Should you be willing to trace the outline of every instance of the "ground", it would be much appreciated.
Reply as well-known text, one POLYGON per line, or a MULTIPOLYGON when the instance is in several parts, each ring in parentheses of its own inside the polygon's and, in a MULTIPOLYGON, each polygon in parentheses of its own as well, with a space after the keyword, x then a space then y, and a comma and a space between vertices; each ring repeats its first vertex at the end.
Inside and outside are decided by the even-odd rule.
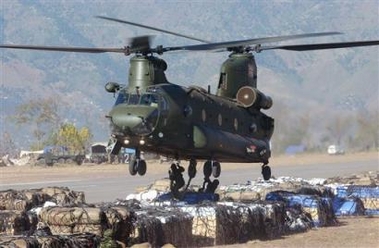
MULTIPOLYGON (((274 240, 263 241, 257 240, 251 241, 245 244, 232 245, 223 247, 263 247, 324 247, 379 247, 379 217, 351 217, 347 218, 338 218, 339 225, 330 227, 316 228, 304 233, 288 235, 274 240)), ((121 173, 125 173, 125 165, 95 165, 85 164, 81 166, 73 165, 59 165, 51 167, 35 166, 28 165, 24 166, 0 167, 0 184, 16 184, 40 181, 46 178, 50 181, 67 178, 73 179, 87 177, 89 178, 99 174, 103 177, 111 177, 116 174, 121 173)), ((283 166, 294 163, 307 164, 317 161, 322 162, 331 159, 325 154, 319 155, 311 154, 297 156, 295 160, 292 156, 284 156, 275 158, 272 163, 276 166, 283 166)), ((375 158, 378 159, 378 152, 372 153, 364 153, 340 156, 334 158, 342 161, 350 161, 353 159, 362 161, 375 158)), ((167 165, 161 165, 157 162, 156 165, 149 167, 149 173, 162 173, 167 171, 167 165)), ((234 170, 240 167, 249 165, 233 164, 223 164, 223 170, 234 170)))
POLYGON ((265 241, 256 240, 243 244, 225 246, 221 246, 225 248, 272 248, 308 247, 334 248, 339 247, 347 248, 351 247, 364 248, 369 248, 379 247, 379 217, 350 217, 346 218, 338 218, 339 225, 330 227, 315 228, 304 233, 294 234, 282 237, 278 239, 265 241))

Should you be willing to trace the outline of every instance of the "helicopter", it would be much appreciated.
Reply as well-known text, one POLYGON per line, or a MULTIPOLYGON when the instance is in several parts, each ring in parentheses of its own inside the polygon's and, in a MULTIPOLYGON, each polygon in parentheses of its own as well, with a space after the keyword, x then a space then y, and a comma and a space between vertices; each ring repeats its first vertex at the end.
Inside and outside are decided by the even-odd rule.
POLYGON ((264 45, 270 43, 298 39, 343 34, 338 32, 311 33, 221 42, 213 42, 154 27, 103 16, 96 16, 101 19, 145 28, 201 42, 201 44, 178 46, 151 46, 152 36, 143 36, 131 38, 128 46, 120 48, 101 48, 22 45, 0 45, 0 48, 22 49, 63 52, 98 53, 120 53, 126 56, 131 56, 127 86, 114 82, 108 82, 105 86, 106 91, 117 95, 115 104, 107 115, 111 128, 111 154, 117 155, 123 147, 135 149, 135 155, 129 162, 129 174, 145 176, 147 169, 147 164, 141 153, 150 152, 175 159, 174 165, 179 166, 179 160, 189 160, 188 175, 191 180, 197 173, 197 161, 204 161, 203 170, 204 178, 209 179, 212 175, 215 179, 221 175, 221 162, 254 163, 262 163, 262 175, 265 181, 271 179, 271 169, 268 164, 271 153, 270 141, 274 131, 274 119, 262 112, 271 108, 273 104, 272 98, 259 90, 257 86, 257 67, 254 54, 267 50, 279 49, 293 51, 305 51, 354 47, 379 45, 379 40, 289 45, 264 45), (209 87, 205 89, 198 86, 185 87, 168 81, 165 72, 169 66, 161 57, 165 52, 182 51, 182 52, 201 51, 229 52, 228 58, 222 63, 216 94, 212 94, 209 87))

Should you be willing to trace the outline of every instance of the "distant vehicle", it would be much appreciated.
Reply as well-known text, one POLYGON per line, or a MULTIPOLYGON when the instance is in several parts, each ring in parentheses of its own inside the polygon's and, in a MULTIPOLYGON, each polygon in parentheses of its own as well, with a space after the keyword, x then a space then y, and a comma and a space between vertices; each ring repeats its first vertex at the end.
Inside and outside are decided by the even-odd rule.
POLYGON ((331 155, 343 155, 345 152, 340 146, 336 145, 330 145, 327 150, 328 154, 331 155))
POLYGON ((85 156, 80 154, 74 154, 69 151, 67 147, 61 146, 47 146, 43 149, 43 153, 42 153, 38 156, 37 161, 44 163, 49 166, 51 166, 55 163, 75 163, 80 166, 83 162, 85 158, 85 156))
POLYGON ((95 143, 91 146, 90 151, 89 157, 88 157, 90 162, 98 164, 108 162, 107 141, 102 143, 100 141, 99 143, 95 143))

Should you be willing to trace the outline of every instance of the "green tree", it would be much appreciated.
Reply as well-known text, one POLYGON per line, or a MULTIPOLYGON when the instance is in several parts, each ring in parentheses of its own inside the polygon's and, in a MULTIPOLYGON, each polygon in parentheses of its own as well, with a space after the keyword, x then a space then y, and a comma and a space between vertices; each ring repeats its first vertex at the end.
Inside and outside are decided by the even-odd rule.
POLYGON ((90 128, 84 127, 79 130, 76 128, 74 124, 70 123, 66 123, 62 125, 61 126, 60 128, 57 132, 55 136, 56 141, 55 145, 63 146, 68 148, 71 153, 82 153, 84 150, 89 144, 91 139, 92 139, 92 135, 89 129, 90 128))

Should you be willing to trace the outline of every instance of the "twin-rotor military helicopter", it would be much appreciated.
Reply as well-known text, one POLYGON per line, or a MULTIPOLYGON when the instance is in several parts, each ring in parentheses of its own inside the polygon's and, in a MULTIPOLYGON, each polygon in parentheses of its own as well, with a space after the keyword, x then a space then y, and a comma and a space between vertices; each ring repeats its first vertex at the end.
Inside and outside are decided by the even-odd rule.
POLYGON ((136 149, 135 155, 129 164, 130 175, 145 175, 147 168, 146 162, 141 155, 141 151, 156 153, 176 160, 189 160, 188 174, 190 178, 195 177, 197 160, 205 161, 203 171, 205 178, 220 176, 221 170, 220 162, 262 163, 262 174, 265 181, 271 178, 271 170, 268 164, 271 153, 270 142, 274 129, 274 119, 261 112, 270 108, 273 103, 272 99, 257 89, 257 69, 253 52, 276 49, 303 51, 379 45, 379 40, 330 43, 266 46, 261 44, 304 38, 342 34, 338 32, 311 33, 223 42, 212 42, 157 28, 114 18, 97 16, 102 19, 149 29, 198 41, 203 44, 170 47, 158 46, 154 48, 150 45, 150 36, 145 36, 132 38, 129 46, 121 48, 102 48, 17 45, 0 45, 1 48, 27 49, 49 51, 92 53, 122 53, 127 56, 134 55, 130 60, 128 86, 110 82, 105 85, 107 92, 118 93, 115 104, 107 116, 111 124, 111 135, 114 142, 111 153, 118 154, 123 147, 136 149), (222 65, 216 94, 197 86, 187 87, 171 83, 167 79, 165 73, 167 66, 166 62, 156 56, 170 51, 228 51, 229 56, 222 65))

